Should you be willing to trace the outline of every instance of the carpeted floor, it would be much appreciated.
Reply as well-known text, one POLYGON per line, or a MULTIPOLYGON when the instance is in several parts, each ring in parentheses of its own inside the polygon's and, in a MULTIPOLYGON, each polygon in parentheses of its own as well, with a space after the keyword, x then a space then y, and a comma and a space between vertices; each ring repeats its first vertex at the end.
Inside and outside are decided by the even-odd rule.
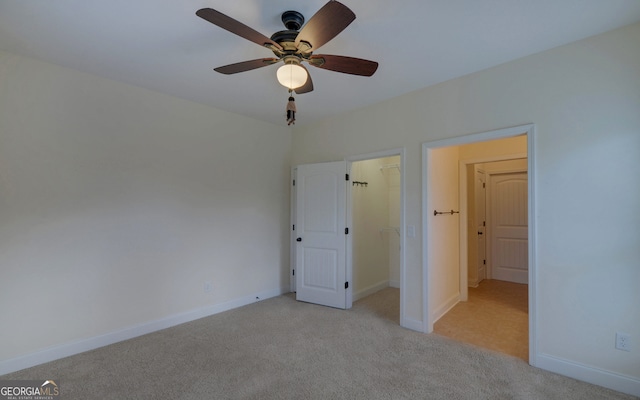
POLYGON ((437 335, 426 335, 401 328, 396 321, 380 317, 381 313, 368 308, 366 301, 356 303, 351 311, 339 310, 294 301, 294 295, 284 295, 140 337, 0 377, 0 379, 54 379, 59 386, 62 399, 407 399, 628 399, 633 397, 531 367, 520 359, 465 344, 437 335))

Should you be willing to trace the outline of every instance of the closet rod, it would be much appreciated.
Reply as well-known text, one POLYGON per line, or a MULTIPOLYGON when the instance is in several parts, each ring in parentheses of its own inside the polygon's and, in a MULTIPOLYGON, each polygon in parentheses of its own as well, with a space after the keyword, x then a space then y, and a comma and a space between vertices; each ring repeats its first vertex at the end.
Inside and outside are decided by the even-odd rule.
POLYGON ((449 214, 451 215, 459 213, 459 211, 454 211, 454 210, 439 212, 441 211, 434 210, 434 211, 433 215, 436 216, 438 215, 449 214))

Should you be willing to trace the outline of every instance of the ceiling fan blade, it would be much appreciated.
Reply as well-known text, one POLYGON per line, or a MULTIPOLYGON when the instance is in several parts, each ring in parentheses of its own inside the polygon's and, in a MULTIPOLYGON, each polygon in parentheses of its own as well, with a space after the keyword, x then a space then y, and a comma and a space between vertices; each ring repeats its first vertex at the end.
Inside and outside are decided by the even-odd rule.
POLYGON ((309 64, 316 67, 343 73, 364 76, 372 76, 376 71, 378 67, 378 63, 373 61, 350 57, 334 55, 313 55, 308 59, 309 64))
POLYGON ((214 70, 220 73, 228 75, 247 71, 271 65, 279 61, 279 59, 275 58, 261 58, 263 59, 258 59, 241 62, 219 67, 215 68, 214 70))
POLYGON ((282 51, 282 48, 279 44, 262 34, 234 19, 211 8, 204 8, 197 11, 196 15, 215 25, 255 43, 261 46, 269 47, 273 46, 282 51))
POLYGON ((297 47, 302 41, 309 43, 312 47, 307 51, 316 50, 342 32, 356 17, 354 13, 347 7, 340 2, 331 0, 316 13, 300 31, 296 38, 295 43, 297 47))
POLYGON ((294 89, 294 91, 298 94, 302 94, 310 92, 314 90, 313 84, 311 76, 308 71, 304 66, 300 65, 300 66, 306 70, 307 74, 307 80, 304 85, 298 88, 294 89))

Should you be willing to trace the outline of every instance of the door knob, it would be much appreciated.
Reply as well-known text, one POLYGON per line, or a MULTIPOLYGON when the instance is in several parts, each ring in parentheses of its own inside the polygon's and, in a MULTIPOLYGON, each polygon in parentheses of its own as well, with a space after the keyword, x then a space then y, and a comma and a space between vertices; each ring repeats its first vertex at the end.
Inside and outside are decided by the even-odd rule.
POLYGON ((477 235, 481 235, 484 233, 480 231, 476 232, 479 234, 477 235))
POLYGON ((301 236, 300 238, 299 236, 296 240, 297 242, 301 242, 302 240, 301 236))

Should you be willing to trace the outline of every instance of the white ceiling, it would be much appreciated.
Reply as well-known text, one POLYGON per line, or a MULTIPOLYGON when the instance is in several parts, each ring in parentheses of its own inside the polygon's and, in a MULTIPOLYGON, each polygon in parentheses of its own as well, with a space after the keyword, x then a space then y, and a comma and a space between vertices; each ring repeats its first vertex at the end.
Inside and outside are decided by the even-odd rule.
MULTIPOLYGON (((213 72, 214 67, 273 55, 270 51, 211 24, 195 15, 196 10, 207 7, 216 9, 268 36, 284 28, 280 20, 281 12, 292 9, 301 12, 308 20, 327 0, 110 0, 106 1, 86 0, 0 0, 0 50, 28 56, 93 74, 209 105, 221 109, 286 126, 284 114, 288 93, 275 79, 276 65, 230 76, 213 72)), ((309 67, 315 88, 314 92, 296 96, 299 125, 358 108, 457 77, 639 21, 640 17, 640 0, 405 0, 391 2, 387 0, 342 0, 357 15, 356 20, 334 39, 318 50, 314 54, 337 54, 378 61, 380 65, 374 77, 360 77, 309 67)))

